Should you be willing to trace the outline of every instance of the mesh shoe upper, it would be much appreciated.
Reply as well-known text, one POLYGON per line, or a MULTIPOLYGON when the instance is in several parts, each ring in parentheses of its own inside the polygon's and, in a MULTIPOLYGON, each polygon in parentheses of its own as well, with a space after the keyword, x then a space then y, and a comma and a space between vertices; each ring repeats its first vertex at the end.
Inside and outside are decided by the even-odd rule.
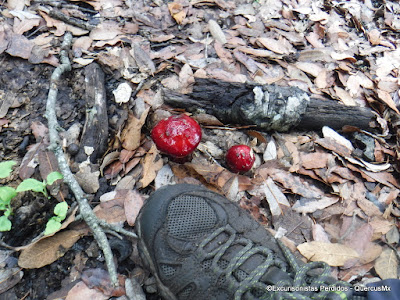
POLYGON ((236 204, 217 194, 198 186, 184 184, 160 188, 147 201, 140 213, 135 226, 139 237, 139 250, 144 262, 156 278, 161 294, 167 299, 191 300, 202 299, 218 300, 247 299, 307 299, 311 296, 315 299, 342 299, 351 292, 346 284, 336 282, 329 277, 330 267, 320 262, 305 265, 298 262, 289 251, 257 222, 236 204), (337 293, 337 288, 333 291, 315 292, 318 287, 332 285, 342 286, 343 293, 337 293), (304 291, 283 289, 283 287, 309 287, 304 291), (318 275, 311 276, 309 271, 318 269, 318 275), (279 291, 270 289, 278 287, 282 287, 279 291))

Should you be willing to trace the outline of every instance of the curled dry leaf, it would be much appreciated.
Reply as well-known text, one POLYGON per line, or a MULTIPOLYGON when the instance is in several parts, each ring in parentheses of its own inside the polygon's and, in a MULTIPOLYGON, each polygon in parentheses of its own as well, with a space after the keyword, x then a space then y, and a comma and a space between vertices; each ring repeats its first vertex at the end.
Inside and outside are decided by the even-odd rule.
POLYGON ((121 140, 123 144, 123 147, 128 150, 134 150, 138 148, 140 144, 141 138, 141 131, 143 124, 144 124, 148 114, 150 107, 148 107, 142 114, 139 119, 132 113, 129 113, 127 123, 121 134, 121 140))
POLYGON ((143 160, 143 173, 142 177, 140 181, 141 185, 141 189, 147 186, 155 179, 156 175, 157 172, 162 168, 163 164, 163 162, 155 144, 154 145, 153 143, 151 148, 146 155, 143 160))
POLYGON ((187 11, 180 3, 172 2, 173 3, 168 3, 168 8, 171 15, 178 24, 182 24, 183 21, 186 17, 187 11))

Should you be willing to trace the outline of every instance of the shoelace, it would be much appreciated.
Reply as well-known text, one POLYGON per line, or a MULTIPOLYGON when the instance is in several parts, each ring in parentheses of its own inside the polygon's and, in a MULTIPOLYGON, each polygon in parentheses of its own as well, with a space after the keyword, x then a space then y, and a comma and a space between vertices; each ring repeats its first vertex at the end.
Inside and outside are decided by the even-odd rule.
POLYGON ((280 287, 280 290, 271 290, 268 285, 260 281, 263 275, 274 265, 286 273, 287 268, 287 264, 281 260, 276 258, 272 250, 265 247, 255 246, 251 240, 244 238, 237 238, 235 231, 229 224, 216 230, 200 243, 199 250, 203 260, 211 260, 211 268, 217 274, 223 275, 228 283, 230 289, 236 289, 234 296, 234 300, 241 300, 247 294, 247 299, 272 299, 281 300, 285 299, 300 300, 321 299, 343 300, 350 299, 351 292, 350 288, 350 284, 343 282, 337 282, 333 285, 328 282, 333 280, 330 276, 330 267, 326 263, 320 262, 313 262, 300 266, 294 256, 290 251, 281 241, 277 240, 279 245, 282 250, 287 261, 294 272, 293 282, 281 281, 276 284, 276 287, 280 287), (245 279, 239 282, 233 276, 234 272, 239 270, 240 266, 255 254, 262 254, 265 258, 264 262, 256 267, 245 279), (227 250, 234 245, 244 246, 230 261, 226 268, 222 269, 219 264, 227 250), (205 251, 206 244, 207 245, 223 233, 227 235, 228 239, 210 252, 205 251), (307 274, 310 270, 322 268, 322 273, 313 277, 309 283, 305 280, 312 277, 307 274), (251 290, 263 291, 263 296, 259 297, 249 296, 251 290), (308 287, 312 291, 288 291, 291 290, 298 290, 302 287, 308 287), (323 291, 319 291, 320 286, 332 287, 332 290, 327 289, 323 291))

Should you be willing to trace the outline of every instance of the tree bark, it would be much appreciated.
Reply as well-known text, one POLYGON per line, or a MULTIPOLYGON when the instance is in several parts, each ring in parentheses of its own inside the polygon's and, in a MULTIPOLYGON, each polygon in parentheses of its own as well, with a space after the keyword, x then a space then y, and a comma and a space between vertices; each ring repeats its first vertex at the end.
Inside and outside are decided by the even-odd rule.
POLYGON ((254 125, 263 130, 273 130, 284 132, 294 128, 315 129, 327 126, 335 129, 339 129, 346 125, 350 125, 364 129, 369 127, 374 118, 372 111, 367 108, 346 106, 334 101, 314 99, 306 92, 296 87, 288 87, 273 85, 260 85, 249 83, 234 83, 211 79, 196 79, 192 93, 185 95, 168 90, 164 90, 164 101, 172 106, 182 108, 192 112, 199 111, 214 115, 222 122, 226 124, 254 125))
POLYGON ((86 118, 84 127, 80 142, 80 149, 74 161, 81 162, 87 159, 87 155, 85 152, 85 147, 93 147, 93 152, 90 157, 91 163, 96 163, 97 158, 101 156, 106 151, 108 135, 108 119, 106 101, 106 95, 104 77, 104 73, 98 64, 92 63, 85 68, 86 102, 86 118))

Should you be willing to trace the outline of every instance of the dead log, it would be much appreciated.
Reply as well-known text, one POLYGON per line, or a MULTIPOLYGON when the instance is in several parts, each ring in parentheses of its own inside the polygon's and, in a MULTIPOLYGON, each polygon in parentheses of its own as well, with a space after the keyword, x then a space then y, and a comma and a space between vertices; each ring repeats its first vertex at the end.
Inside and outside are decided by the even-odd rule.
POLYGON ((369 128, 370 122, 374 120, 374 115, 371 110, 367 108, 346 106, 334 101, 316 99, 306 92, 296 87, 290 87, 274 85, 260 85, 248 83, 234 83, 211 79, 196 79, 192 93, 185 95, 168 90, 164 90, 164 102, 174 107, 184 108, 190 112, 199 111, 214 115, 222 122, 226 124, 254 125, 263 130, 274 130, 282 132, 295 128, 310 129, 316 129, 326 126, 336 129, 341 129, 344 125, 349 125, 364 129, 369 128))
POLYGON ((106 95, 104 73, 98 64, 92 63, 85 67, 85 78, 86 112, 86 118, 84 127, 80 142, 80 148, 78 153, 75 158, 75 161, 81 162, 87 159, 87 155, 85 152, 85 147, 89 147, 93 148, 93 152, 90 157, 91 163, 96 163, 97 158, 101 156, 105 151, 107 147, 108 131, 108 119, 106 101, 106 95))

